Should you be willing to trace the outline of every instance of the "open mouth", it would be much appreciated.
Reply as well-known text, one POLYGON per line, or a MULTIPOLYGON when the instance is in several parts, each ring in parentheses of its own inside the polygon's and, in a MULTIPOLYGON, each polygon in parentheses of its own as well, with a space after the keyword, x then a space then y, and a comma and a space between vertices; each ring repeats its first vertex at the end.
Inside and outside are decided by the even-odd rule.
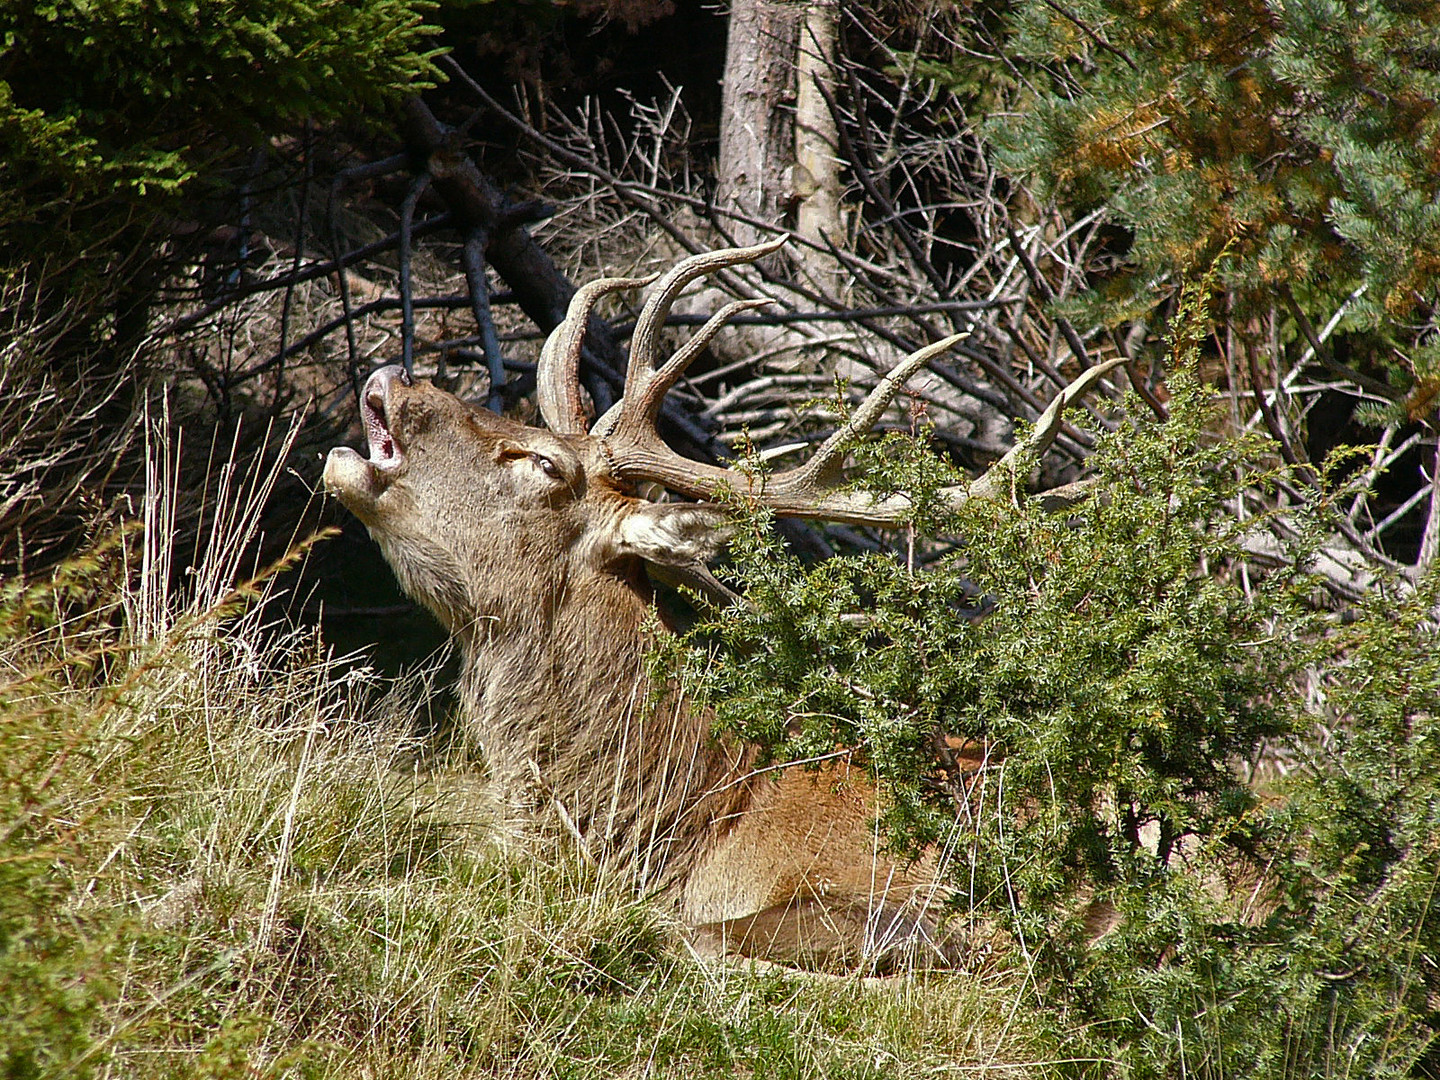
POLYGON ((399 464, 402 456, 395 439, 388 427, 386 405, 389 386, 388 369, 383 369, 370 376, 362 396, 361 411, 368 442, 369 458, 372 465, 382 468, 393 468, 399 464))

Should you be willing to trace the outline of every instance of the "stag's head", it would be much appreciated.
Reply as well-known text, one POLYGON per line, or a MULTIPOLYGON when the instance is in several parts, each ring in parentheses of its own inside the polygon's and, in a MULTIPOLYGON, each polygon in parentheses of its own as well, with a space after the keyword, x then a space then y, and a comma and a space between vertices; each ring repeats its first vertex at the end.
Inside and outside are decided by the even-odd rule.
MULTIPOLYGON (((325 485, 369 527, 406 590, 432 608, 451 629, 461 629, 490 608, 496 597, 535 596, 527 581, 552 589, 573 589, 584 574, 634 580, 641 560, 670 565, 696 564, 713 555, 723 538, 723 515, 704 503, 651 503, 633 494, 639 482, 655 482, 683 496, 707 500, 728 489, 784 515, 866 524, 895 524, 907 509, 903 495, 878 500, 840 485, 839 466, 849 443, 870 429, 909 375, 964 335, 937 342, 903 359, 815 455, 794 469, 762 477, 686 459, 665 445, 655 426, 665 395, 728 319, 740 311, 770 302, 762 298, 728 304, 672 356, 660 359, 660 333, 675 298, 695 278, 775 251, 779 242, 687 258, 658 281, 636 324, 622 401, 590 426, 579 389, 578 368, 586 324, 597 301, 607 293, 648 284, 651 279, 601 279, 577 291, 564 322, 548 339, 537 368, 537 398, 548 430, 511 421, 411 377, 396 366, 371 374, 360 401, 370 457, 343 447, 331 451, 324 472, 325 485)), ((1059 409, 1052 405, 1023 450, 1053 436, 1059 409)))
POLYGON ((433 609, 450 628, 459 629, 490 607, 491 591, 511 598, 523 593, 527 577, 560 587, 587 573, 630 579, 639 559, 660 563, 698 563, 712 556, 723 538, 720 514, 711 507, 685 503, 657 504, 635 497, 614 470, 601 440, 587 434, 547 430, 511 421, 406 374, 400 366, 388 366, 371 374, 361 395, 361 411, 368 444, 368 458, 345 446, 331 450, 324 472, 325 485, 369 528, 407 591, 433 609))

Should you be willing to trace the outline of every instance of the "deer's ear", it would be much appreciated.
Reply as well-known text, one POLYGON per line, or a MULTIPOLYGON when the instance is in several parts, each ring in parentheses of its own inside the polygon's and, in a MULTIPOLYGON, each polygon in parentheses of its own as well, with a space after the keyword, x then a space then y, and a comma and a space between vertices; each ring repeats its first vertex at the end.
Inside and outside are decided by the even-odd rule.
POLYGON ((616 554, 635 555, 655 564, 675 566, 702 563, 714 558, 729 537, 728 519, 725 513, 716 507, 700 504, 666 504, 638 502, 620 522, 615 534, 616 554))

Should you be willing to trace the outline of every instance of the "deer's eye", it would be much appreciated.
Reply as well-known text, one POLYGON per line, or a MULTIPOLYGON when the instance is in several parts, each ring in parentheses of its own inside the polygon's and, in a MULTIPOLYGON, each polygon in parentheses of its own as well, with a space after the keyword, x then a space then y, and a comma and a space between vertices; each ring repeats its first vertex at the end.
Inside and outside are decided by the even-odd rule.
POLYGON ((533 454, 532 456, 538 468, 548 477, 555 479, 561 479, 561 474, 559 469, 551 459, 539 454, 533 454))

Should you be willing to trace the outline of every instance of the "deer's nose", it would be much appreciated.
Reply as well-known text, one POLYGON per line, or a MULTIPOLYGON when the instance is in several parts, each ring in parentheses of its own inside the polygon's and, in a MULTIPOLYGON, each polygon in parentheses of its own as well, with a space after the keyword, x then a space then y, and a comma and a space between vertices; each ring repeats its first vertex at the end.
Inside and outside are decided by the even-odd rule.
POLYGON ((362 400, 369 401, 374 395, 382 404, 387 399, 391 384, 397 381, 403 386, 410 387, 414 382, 400 365, 391 364, 377 369, 371 373, 366 382, 362 395, 362 400))

